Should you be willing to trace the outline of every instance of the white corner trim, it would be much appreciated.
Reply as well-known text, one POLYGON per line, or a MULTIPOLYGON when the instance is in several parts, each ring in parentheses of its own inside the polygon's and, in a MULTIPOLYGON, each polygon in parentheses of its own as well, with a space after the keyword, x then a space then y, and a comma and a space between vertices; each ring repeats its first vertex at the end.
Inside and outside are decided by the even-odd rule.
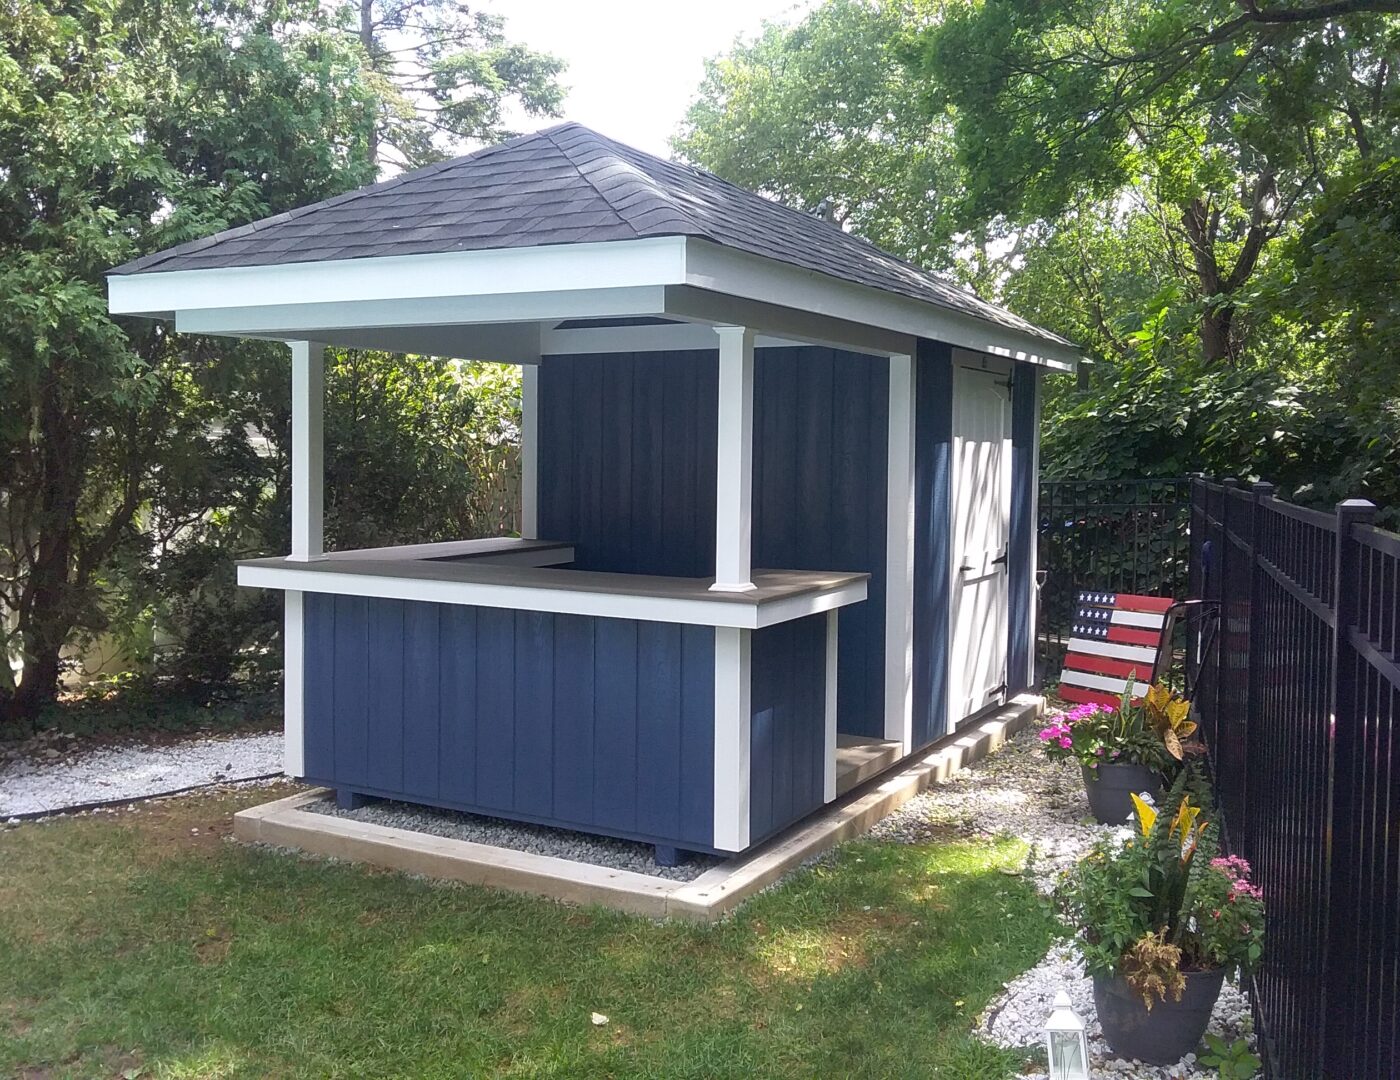
POLYGON ((304 705, 305 699, 305 646, 303 593, 290 590, 284 596, 284 742, 283 746, 284 772, 290 777, 303 777, 305 773, 304 705))
POLYGON ((715 583, 710 588, 717 592, 744 592, 753 590, 751 559, 753 436, 754 331, 746 326, 721 326, 715 328, 719 339, 717 436, 715 583))
POLYGON ((618 593, 443 578, 398 577, 388 565, 384 574, 343 573, 286 565, 240 565, 237 574, 238 585, 340 595, 395 599, 693 625, 753 629, 770 626, 863 601, 867 596, 867 582, 863 579, 819 592, 807 592, 760 604, 737 597, 731 602, 716 598, 692 599, 645 595, 631 591, 618 593))
POLYGON ((521 372, 520 480, 521 500, 521 514, 520 533, 523 538, 538 539, 538 473, 539 451, 539 373, 536 365, 524 365, 521 372))
POLYGON ((590 289, 610 289, 683 283, 686 239, 674 236, 615 242, 571 244, 208 269, 109 275, 109 311, 114 314, 157 314, 182 310, 287 305, 290 297, 299 305, 576 291, 582 282, 590 289))
POLYGON ((293 341, 289 343, 291 351, 291 459, 291 559, 299 562, 324 559, 323 520, 324 490, 324 450, 323 421, 325 394, 324 369, 324 346, 317 342, 293 341))
POLYGON ((839 622, 838 610, 833 609, 827 613, 826 626, 824 738, 824 761, 823 800, 828 803, 833 801, 837 795, 838 698, 839 622))
POLYGON ((746 630, 723 627, 715 629, 713 825, 713 846, 719 850, 736 852, 746 850, 750 839, 751 734, 751 634, 746 630))
POLYGON ((915 366, 910 355, 895 355, 889 359, 889 389, 885 644, 885 739, 899 742, 905 755, 912 750, 913 706, 913 601, 915 514, 915 425, 914 406, 915 366))

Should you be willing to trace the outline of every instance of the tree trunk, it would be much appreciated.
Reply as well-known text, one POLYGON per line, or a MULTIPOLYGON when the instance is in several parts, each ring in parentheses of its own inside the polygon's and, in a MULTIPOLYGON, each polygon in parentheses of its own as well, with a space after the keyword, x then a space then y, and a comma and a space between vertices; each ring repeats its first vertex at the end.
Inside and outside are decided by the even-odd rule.
POLYGON ((79 492, 83 479, 86 457, 75 436, 76 420, 65 412, 62 360, 55 359, 45 374, 38 401, 40 508, 37 518, 35 554, 19 604, 17 632, 25 654, 20 684, 0 707, 0 722, 31 727, 44 706, 56 700, 61 650, 73 628, 70 581, 79 492))
MULTIPOLYGON (((360 22, 359 39, 370 64, 374 65, 376 47, 373 24, 373 0, 360 0, 359 5, 360 22)), ((377 167, 379 162, 379 119, 377 115, 371 127, 368 138, 367 149, 370 162, 377 167)))
POLYGON ((1207 308, 1201 314, 1200 333, 1203 358, 1209 362, 1231 362, 1235 358, 1231 338, 1234 310, 1233 304, 1226 301, 1207 308))

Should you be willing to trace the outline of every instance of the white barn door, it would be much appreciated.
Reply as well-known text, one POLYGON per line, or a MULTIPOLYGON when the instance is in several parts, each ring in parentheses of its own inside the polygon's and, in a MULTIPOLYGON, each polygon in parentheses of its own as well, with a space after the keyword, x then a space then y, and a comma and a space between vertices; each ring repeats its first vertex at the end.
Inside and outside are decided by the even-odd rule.
POLYGON ((952 654, 950 660, 950 719, 955 723, 1005 699, 1008 639, 1008 554, 1011 484, 1010 363, 997 358, 954 353, 952 528, 952 654))

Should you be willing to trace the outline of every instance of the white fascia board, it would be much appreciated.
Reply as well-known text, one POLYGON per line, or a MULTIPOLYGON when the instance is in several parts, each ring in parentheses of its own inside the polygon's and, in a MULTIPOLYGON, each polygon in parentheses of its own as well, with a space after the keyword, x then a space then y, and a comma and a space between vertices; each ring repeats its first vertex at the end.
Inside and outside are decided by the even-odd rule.
POLYGON ((1072 371, 1082 357, 1072 346, 1061 345, 948 308, 837 278, 691 237, 686 246, 686 283, 703 289, 752 299, 932 340, 1065 371, 1072 371))
POLYGON ((238 585, 350 596, 394 599, 692 625, 755 629, 828 611, 865 600, 868 588, 863 578, 838 588, 759 604, 718 599, 696 600, 618 593, 402 577, 385 574, 339 574, 288 566, 238 566, 238 585))
POLYGON ((612 289, 680 283, 684 278, 685 242, 683 237, 659 237, 632 241, 575 244, 178 271, 109 275, 109 311, 114 314, 155 314, 186 310, 293 305, 486 296, 576 291, 582 282, 590 289, 612 289))

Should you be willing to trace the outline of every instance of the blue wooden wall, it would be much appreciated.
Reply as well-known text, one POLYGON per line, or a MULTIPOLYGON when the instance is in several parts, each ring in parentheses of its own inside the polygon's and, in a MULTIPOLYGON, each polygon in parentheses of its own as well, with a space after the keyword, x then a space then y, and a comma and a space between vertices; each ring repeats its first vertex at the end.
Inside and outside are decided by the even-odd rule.
POLYGON ((940 737, 948 732, 947 710, 951 559, 951 451, 953 407, 953 370, 950 346, 920 339, 915 360, 915 527, 913 719, 913 743, 916 748, 940 737))
MULTIPOLYGON (((546 356, 539 377, 539 530, 541 537, 574 541, 578 568, 693 577, 713 576, 717 351, 546 356)), ((883 700, 888 363, 881 359, 817 347, 757 349, 755 365, 755 432, 753 560, 756 567, 863 571, 871 574, 867 601, 842 611, 840 635, 840 731, 879 737, 883 734, 883 700)))
POLYGON ((577 567, 588 570, 703 578, 714 574, 717 377, 717 351, 549 356, 541 364, 539 378, 539 475, 538 526, 540 537, 573 541, 577 567))
POLYGON ((866 571, 871 574, 866 602, 841 609, 839 636, 838 712, 840 732, 879 738, 884 734, 884 686, 889 365, 884 359, 813 347, 759 350, 755 370, 753 565, 790 569, 866 571))
POLYGON ((1031 683, 1031 650, 1033 630, 1031 616, 1031 585, 1035 572, 1033 543, 1035 524, 1033 517, 1037 479, 1035 475, 1034 447, 1040 368, 1029 363, 1016 363, 1011 381, 1012 439, 1011 504, 1008 545, 1009 642, 1008 647, 1008 694, 1024 691, 1031 683))
POLYGON ((826 615, 815 615, 752 632, 751 666, 750 829, 751 842, 756 843, 824 805, 826 615))
POLYGON ((710 848, 713 825, 713 629, 658 623, 308 593, 305 600, 306 637, 305 736, 307 780, 365 793, 699 849, 710 848))

